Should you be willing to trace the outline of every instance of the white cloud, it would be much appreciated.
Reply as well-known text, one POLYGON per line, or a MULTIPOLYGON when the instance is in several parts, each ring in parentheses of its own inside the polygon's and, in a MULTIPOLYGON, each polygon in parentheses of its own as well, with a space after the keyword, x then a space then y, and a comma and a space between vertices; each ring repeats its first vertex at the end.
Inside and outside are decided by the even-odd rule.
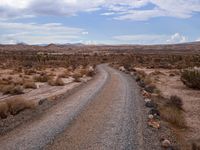
POLYGON ((176 33, 172 35, 167 41, 167 43, 182 43, 187 42, 187 38, 179 33, 176 33))
POLYGON ((79 39, 83 36, 89 33, 80 28, 77 28, 67 27, 59 23, 38 24, 34 23, 26 23, 28 24, 22 23, 14 23, 0 22, 0 32, 5 33, 0 35, 0 43, 13 43, 24 42, 30 44, 35 44, 54 43, 65 43, 72 42, 75 40, 79 39))
POLYGON ((169 44, 180 43, 187 42, 187 38, 184 36, 178 33, 176 33, 172 35, 160 35, 152 34, 154 35, 147 34, 131 35, 124 35, 114 36, 113 39, 118 41, 118 43, 123 44, 148 44, 152 45, 153 44, 169 44))
POLYGON ((196 39, 197 43, 198 42, 200 41, 200 38, 196 39))
POLYGON ((88 12, 100 10, 104 11, 101 15, 106 15, 113 16, 113 18, 120 20, 147 20, 154 17, 158 17, 167 16, 181 18, 188 18, 192 16, 195 12, 200 12, 200 0, 97 0, 93 1, 89 0, 58 0, 60 1, 52 0, 0 0, 0 15, 1 19, 3 18, 7 18, 33 16, 47 15, 64 16, 71 16, 76 15, 80 12, 88 12), (151 7, 144 7, 148 4, 151 4, 151 7))

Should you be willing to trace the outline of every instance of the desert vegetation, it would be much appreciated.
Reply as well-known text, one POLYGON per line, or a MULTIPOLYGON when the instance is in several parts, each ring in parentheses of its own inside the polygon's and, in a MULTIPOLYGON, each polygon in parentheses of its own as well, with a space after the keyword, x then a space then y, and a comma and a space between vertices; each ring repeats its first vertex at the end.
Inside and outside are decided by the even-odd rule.
POLYGON ((200 89, 200 70, 198 69, 186 69, 182 71, 181 74, 181 81, 187 86, 191 88, 198 89, 200 89))
POLYGON ((0 102, 0 117, 4 119, 5 118, 6 118, 10 115, 16 115, 21 111, 25 110, 26 109, 33 109, 36 105, 36 103, 32 101, 28 101, 24 99, 21 97, 15 97, 11 98, 5 101, 0 102))

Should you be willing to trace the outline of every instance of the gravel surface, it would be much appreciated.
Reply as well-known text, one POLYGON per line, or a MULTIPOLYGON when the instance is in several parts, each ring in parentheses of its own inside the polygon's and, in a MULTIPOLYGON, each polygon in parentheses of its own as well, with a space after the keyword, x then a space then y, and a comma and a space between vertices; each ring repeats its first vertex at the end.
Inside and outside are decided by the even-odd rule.
POLYGON ((100 65, 97 67, 98 73, 94 80, 93 80, 81 88, 76 92, 67 98, 51 108, 42 115, 24 124, 13 130, 4 136, 0 137, 0 142, 1 146, 0 149, 5 150, 36 150, 40 149, 65 150, 84 150, 88 149, 95 150, 132 150, 158 150, 158 142, 156 138, 150 138, 155 135, 149 135, 146 131, 148 130, 146 125, 144 111, 143 101, 139 93, 139 89, 134 80, 130 76, 115 70, 105 65, 100 65))
MULTIPOLYGON (((106 71, 110 74, 110 79, 102 91, 98 93, 92 102, 85 109, 70 125, 65 131, 65 132, 60 135, 56 139, 52 144, 46 147, 46 149, 55 150, 67 150, 65 149, 74 150, 125 150, 137 150, 146 149, 143 137, 144 125, 140 102, 141 98, 139 95, 139 92, 135 82, 129 76, 108 67, 105 67, 106 71)), ((151 150, 151 147, 146 148, 151 150)))

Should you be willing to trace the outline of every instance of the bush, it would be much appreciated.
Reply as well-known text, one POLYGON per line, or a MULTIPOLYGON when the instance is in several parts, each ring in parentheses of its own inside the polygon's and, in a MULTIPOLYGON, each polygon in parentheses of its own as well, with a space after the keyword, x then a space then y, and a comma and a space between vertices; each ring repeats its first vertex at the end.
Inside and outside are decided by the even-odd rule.
POLYGON ((34 102, 33 101, 29 101, 24 99, 20 97, 14 97, 16 98, 12 98, 6 101, 8 105, 9 111, 10 114, 15 115, 22 111, 26 109, 34 108, 36 106, 34 102))
POLYGON ((18 94, 23 94, 24 92, 23 93, 23 89, 20 85, 16 85, 16 86, 13 84, 9 85, 7 85, 2 88, 1 90, 4 95, 7 94, 17 95, 18 94))
POLYGON ((0 102, 0 117, 4 119, 5 118, 7 118, 9 114, 13 115, 17 115, 20 112, 26 109, 31 109, 36 107, 36 103, 32 101, 28 101, 20 97, 16 97, 0 102))
POLYGON ((35 83, 36 82, 30 81, 25 81, 23 85, 24 88, 28 88, 37 89, 37 87, 35 83))
POLYGON ((200 72, 199 70, 191 69, 192 70, 186 69, 188 70, 183 70, 181 73, 181 81, 187 86, 191 88, 198 89, 200 89, 200 72))
POLYGON ((72 78, 73 77, 75 82, 80 82, 80 79, 82 76, 80 73, 76 72, 72 74, 72 78))
POLYGON ((9 111, 8 104, 5 102, 0 102, 0 118, 4 119, 9 115, 9 111))
POLYGON ((183 110, 183 102, 181 98, 175 95, 172 95, 169 100, 168 99, 167 105, 169 105, 173 107, 176 107, 178 109, 183 110))
POLYGON ((48 80, 48 84, 52 86, 64 86, 65 85, 62 79, 63 78, 57 77, 55 80, 53 79, 48 80))
POLYGON ((161 116, 164 120, 165 120, 169 122, 177 127, 181 128, 185 128, 186 127, 186 123, 183 113, 180 109, 175 108, 177 107, 172 107, 165 105, 167 106, 164 106, 161 110, 160 108, 161 116))
POLYGON ((47 82, 49 79, 48 75, 44 74, 40 74, 42 75, 38 75, 34 76, 34 80, 37 82, 47 82))

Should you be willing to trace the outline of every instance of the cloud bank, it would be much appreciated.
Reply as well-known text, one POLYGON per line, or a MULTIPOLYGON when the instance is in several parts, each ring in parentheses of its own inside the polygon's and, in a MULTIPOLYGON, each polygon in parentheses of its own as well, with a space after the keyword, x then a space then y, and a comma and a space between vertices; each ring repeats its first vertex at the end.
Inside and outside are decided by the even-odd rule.
POLYGON ((105 12, 100 14, 108 16, 114 19, 121 20, 129 20, 144 21, 152 18, 159 17, 164 17, 189 18, 197 12, 200 12, 200 0, 97 0, 93 1, 89 0, 61 0, 57 1, 53 0, 0 0, 0 17, 6 19, 10 18, 29 17, 39 16, 43 15, 62 16, 74 16, 81 12, 88 12, 101 10, 105 12), (152 7, 145 7, 150 5, 152 7))

